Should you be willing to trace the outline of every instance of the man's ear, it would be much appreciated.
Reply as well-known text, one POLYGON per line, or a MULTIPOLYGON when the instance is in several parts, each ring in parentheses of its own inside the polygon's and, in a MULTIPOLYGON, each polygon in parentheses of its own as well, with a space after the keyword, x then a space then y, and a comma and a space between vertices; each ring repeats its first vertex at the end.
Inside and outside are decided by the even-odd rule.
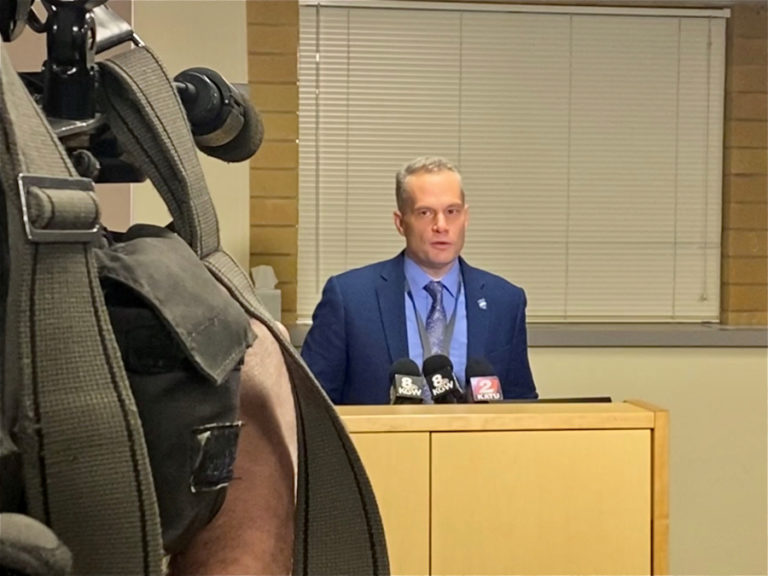
POLYGON ((403 223, 403 217, 402 213, 396 210, 393 213, 394 224, 398 232, 401 236, 405 236, 405 233, 403 223))

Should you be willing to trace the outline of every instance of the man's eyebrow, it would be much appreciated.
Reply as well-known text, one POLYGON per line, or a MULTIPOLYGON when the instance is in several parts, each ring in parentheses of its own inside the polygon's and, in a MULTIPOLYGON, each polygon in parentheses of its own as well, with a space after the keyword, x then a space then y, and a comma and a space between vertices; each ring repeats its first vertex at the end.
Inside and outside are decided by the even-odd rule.
POLYGON ((460 202, 462 201, 458 201, 447 205, 442 208, 439 208, 432 205, 426 204, 420 204, 412 206, 410 210, 414 211, 425 210, 429 210, 434 211, 462 208, 467 204, 460 202))

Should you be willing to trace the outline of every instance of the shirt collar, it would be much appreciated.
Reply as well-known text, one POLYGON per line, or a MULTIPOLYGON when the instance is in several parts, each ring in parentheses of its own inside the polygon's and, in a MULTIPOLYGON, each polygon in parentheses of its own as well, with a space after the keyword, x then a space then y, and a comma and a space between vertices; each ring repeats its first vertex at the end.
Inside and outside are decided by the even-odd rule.
MULTIPOLYGON (((404 272, 407 281, 412 290, 422 288, 433 279, 420 267, 411 259, 405 254, 404 261, 404 272)), ((443 277, 439 279, 443 284, 444 288, 448 291, 451 296, 455 297, 458 291, 460 275, 460 267, 456 259, 450 269, 443 277)))

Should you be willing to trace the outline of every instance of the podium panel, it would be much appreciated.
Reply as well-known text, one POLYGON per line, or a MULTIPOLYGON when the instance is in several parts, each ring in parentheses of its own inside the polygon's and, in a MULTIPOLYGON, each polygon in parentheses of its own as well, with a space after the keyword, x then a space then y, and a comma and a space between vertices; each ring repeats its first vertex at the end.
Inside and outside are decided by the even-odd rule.
POLYGON ((651 574, 651 455, 649 430, 621 430, 617 431, 585 431, 434 433, 432 440, 432 539, 433 545, 432 574, 553 574, 651 574))
POLYGON ((353 440, 366 468, 381 512, 389 554, 391 575, 415 574, 429 574, 430 496, 429 434, 424 432, 416 433, 403 432, 388 434, 354 434, 353 440))
POLYGON ((368 472, 383 517, 392 575, 419 574, 449 575, 456 574, 666 574, 668 569, 668 412, 637 401, 630 403, 596 404, 525 404, 401 406, 347 406, 337 407, 368 472))

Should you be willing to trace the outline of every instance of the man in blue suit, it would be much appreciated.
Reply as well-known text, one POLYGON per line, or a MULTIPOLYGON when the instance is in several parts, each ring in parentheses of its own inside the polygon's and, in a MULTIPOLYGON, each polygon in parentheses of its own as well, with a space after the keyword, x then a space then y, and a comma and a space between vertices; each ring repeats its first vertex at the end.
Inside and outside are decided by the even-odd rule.
POLYGON ((302 348, 303 357, 335 404, 387 404, 390 400, 389 368, 395 360, 408 357, 420 365, 426 356, 443 352, 451 358, 458 377, 462 380, 467 359, 480 358, 488 361, 501 381, 504 398, 537 398, 528 359, 525 312, 526 300, 523 290, 500 277, 471 266, 459 255, 463 247, 469 212, 458 170, 445 159, 421 157, 407 164, 397 173, 395 227, 406 242, 405 250, 392 259, 376 263, 332 277, 327 281, 302 348))

